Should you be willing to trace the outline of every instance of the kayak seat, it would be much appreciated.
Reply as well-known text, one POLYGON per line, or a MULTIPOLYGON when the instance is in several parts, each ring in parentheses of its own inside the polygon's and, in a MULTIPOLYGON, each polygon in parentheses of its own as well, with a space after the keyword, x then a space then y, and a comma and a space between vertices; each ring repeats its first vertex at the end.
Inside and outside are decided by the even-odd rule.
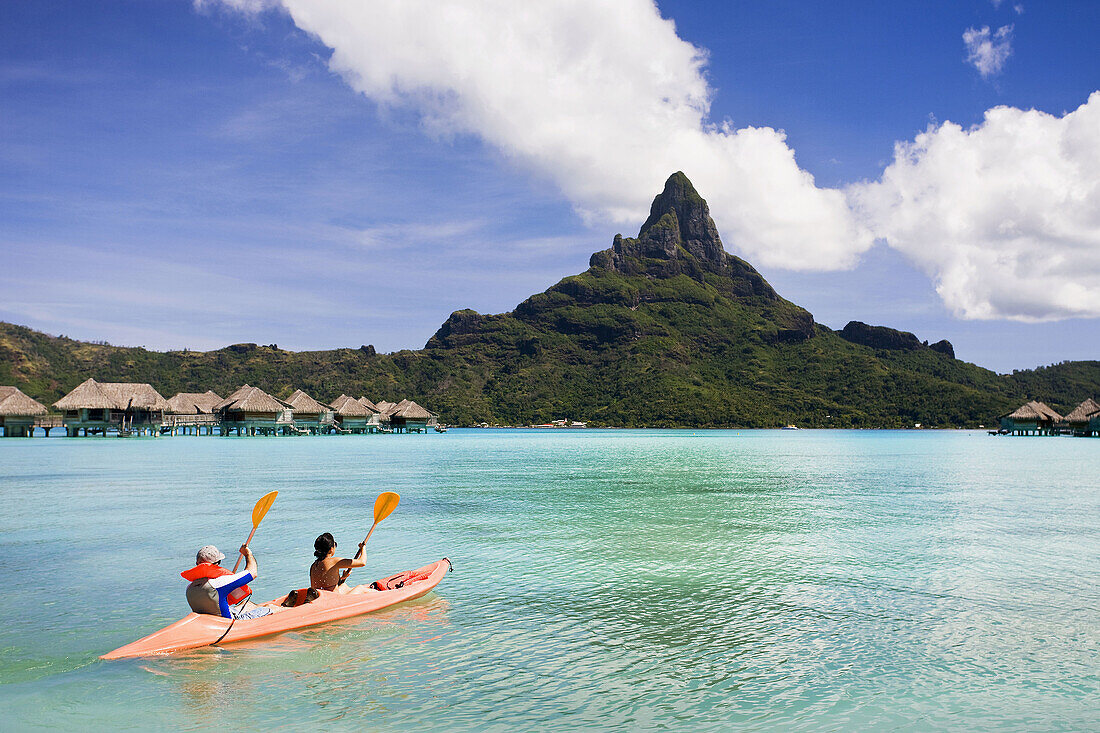
POLYGON ((288 593, 286 598, 281 604, 281 606, 291 608, 300 606, 311 602, 320 597, 320 593, 317 589, 311 588, 294 589, 288 593))

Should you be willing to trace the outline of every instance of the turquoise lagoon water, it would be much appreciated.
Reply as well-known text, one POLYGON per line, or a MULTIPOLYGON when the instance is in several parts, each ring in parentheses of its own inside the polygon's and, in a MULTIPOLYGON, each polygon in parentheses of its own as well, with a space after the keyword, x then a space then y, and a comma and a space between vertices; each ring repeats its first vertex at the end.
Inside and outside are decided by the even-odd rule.
POLYGON ((6 729, 281 728, 321 725, 334 730, 540 730, 1097 729, 1100 717, 1100 440, 1061 438, 996 438, 973 432, 783 431, 455 431, 445 435, 246 439, 208 437, 0 440, 0 702, 6 729), (99 661, 97 656, 183 616, 183 571, 199 545, 213 542, 229 552, 247 536, 254 500, 273 488, 281 495, 253 541, 262 573, 253 587, 262 599, 304 584, 314 536, 328 529, 349 554, 370 526, 373 498, 384 489, 402 494, 400 507, 373 535, 361 581, 450 556, 456 568, 431 595, 377 614, 251 643, 143 660, 99 661))

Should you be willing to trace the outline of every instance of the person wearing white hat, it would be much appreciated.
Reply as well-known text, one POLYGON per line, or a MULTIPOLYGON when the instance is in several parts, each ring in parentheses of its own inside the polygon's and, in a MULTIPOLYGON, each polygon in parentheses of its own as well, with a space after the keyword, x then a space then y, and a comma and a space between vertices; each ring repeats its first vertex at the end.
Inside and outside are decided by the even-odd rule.
POLYGON ((192 610, 197 613, 217 615, 233 619, 247 619, 258 618, 274 612, 273 608, 265 606, 246 607, 252 592, 248 585, 258 577, 258 567, 255 557, 247 545, 243 545, 239 550, 246 560, 246 569, 236 574, 221 567, 220 562, 226 557, 214 545, 205 545, 197 551, 195 567, 181 573, 182 577, 191 581, 186 590, 186 598, 192 610))

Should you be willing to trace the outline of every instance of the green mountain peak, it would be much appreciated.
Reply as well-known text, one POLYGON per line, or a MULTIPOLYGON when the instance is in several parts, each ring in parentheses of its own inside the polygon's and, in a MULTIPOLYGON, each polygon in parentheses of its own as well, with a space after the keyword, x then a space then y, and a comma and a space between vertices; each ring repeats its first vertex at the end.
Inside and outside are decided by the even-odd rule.
POLYGON ((725 252, 716 227, 711 217, 707 203, 698 193, 686 175, 677 171, 667 179, 663 190, 653 201, 648 218, 641 228, 639 235, 640 241, 652 236, 660 236, 662 228, 678 235, 678 244, 698 259, 720 264, 724 261, 725 252))
POLYGON ((641 228, 637 238, 626 238, 616 234, 611 248, 594 253, 590 259, 590 270, 582 276, 567 278, 552 289, 577 294, 577 279, 582 277, 594 285, 601 282, 610 287, 587 288, 610 293, 611 299, 602 302, 620 302, 623 288, 634 293, 635 302, 626 304, 636 307, 639 303, 656 301, 713 302, 716 297, 771 312, 766 316, 781 332, 780 340, 800 340, 812 336, 814 323, 810 313, 781 298, 767 281, 747 262, 726 252, 706 202, 682 172, 676 172, 666 181, 663 191, 654 198, 648 218, 641 228))
POLYGON ((642 226, 637 237, 625 239, 616 235, 612 248, 593 255, 590 265, 629 274, 640 274, 643 270, 652 277, 674 276, 684 271, 685 261, 693 260, 705 270, 716 271, 724 267, 728 258, 706 202, 682 172, 676 172, 666 182, 663 190, 653 201, 648 218, 642 226))

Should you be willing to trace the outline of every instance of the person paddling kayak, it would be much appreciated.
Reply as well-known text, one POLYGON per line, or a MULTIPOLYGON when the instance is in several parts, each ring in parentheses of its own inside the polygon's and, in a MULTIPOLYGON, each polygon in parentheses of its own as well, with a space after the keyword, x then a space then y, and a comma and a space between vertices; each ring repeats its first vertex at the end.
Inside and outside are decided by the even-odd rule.
POLYGON ((248 545, 241 546, 240 553, 246 558, 246 569, 240 573, 232 573, 219 565, 226 556, 211 544, 198 549, 195 567, 181 573, 182 578, 191 581, 186 590, 187 601, 193 611, 202 614, 219 615, 225 618, 242 620, 260 618, 281 609, 247 603, 252 591, 247 584, 258 578, 258 564, 248 545), (233 609, 239 603, 241 608, 233 609))
POLYGON ((351 568, 365 567, 363 556, 364 543, 359 544, 360 550, 356 558, 336 558, 334 552, 337 544, 332 534, 327 532, 317 537, 315 541, 315 560, 310 569, 310 584, 312 588, 343 594, 364 592, 368 589, 362 585, 350 588, 345 584, 340 583, 340 571, 351 568))

